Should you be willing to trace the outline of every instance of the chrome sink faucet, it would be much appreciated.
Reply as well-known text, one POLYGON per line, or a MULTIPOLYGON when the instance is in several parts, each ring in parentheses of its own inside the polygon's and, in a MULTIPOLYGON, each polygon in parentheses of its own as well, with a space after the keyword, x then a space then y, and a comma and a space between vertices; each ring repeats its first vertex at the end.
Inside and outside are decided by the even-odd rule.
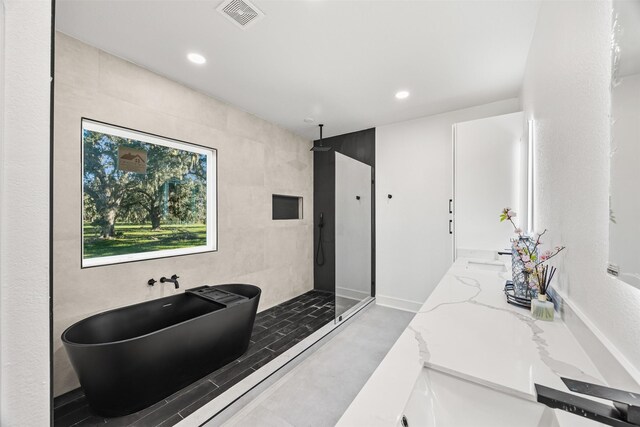
POLYGON ((169 282, 174 284, 175 285, 175 289, 178 289, 179 287, 179 283, 177 279, 180 277, 175 274, 170 277, 172 278, 161 277, 160 282, 163 283, 169 282))

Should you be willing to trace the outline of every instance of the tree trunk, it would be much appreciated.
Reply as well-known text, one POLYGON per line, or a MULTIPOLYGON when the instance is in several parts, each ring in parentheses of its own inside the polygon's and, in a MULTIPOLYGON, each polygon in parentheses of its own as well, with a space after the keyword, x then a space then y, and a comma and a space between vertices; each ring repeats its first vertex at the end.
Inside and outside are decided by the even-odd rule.
POLYGON ((160 222, 161 220, 161 210, 159 206, 153 206, 150 211, 150 215, 151 225, 153 231, 159 231, 161 226, 160 222))
POLYGON ((101 228, 101 238, 111 238, 115 236, 115 222, 117 213, 117 209, 109 209, 103 216, 101 223, 102 224, 101 228))

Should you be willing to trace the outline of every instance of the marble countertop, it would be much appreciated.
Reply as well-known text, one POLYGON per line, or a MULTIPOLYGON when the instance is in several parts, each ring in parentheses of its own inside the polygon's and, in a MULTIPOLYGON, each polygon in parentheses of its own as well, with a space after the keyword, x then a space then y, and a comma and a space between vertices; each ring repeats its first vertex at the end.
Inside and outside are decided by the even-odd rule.
MULTIPOLYGON (((445 275, 340 420, 338 426, 396 426, 422 367, 436 370, 522 398, 536 401, 534 382, 567 391, 561 380, 561 376, 604 384, 602 377, 557 313, 554 322, 536 321, 526 309, 513 306, 506 302, 502 288, 509 277, 510 264, 505 272, 483 270, 473 263, 479 260, 459 258, 445 275)), ((599 425, 591 421, 556 409, 556 415, 562 427, 599 425)))

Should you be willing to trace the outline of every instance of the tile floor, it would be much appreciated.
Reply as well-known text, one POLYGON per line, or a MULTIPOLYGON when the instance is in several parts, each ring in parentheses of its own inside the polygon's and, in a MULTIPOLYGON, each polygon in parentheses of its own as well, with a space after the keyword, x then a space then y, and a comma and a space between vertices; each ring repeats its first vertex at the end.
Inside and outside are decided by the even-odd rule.
POLYGON ((163 400, 139 412, 122 417, 112 418, 105 418, 92 413, 80 389, 54 399, 54 427, 107 425, 108 426, 172 426, 240 381, 320 328, 333 320, 335 316, 334 294, 317 291, 311 291, 257 314, 249 350, 238 359, 163 400))
MULTIPOLYGON (((374 305, 349 323, 335 336, 276 383, 260 395, 228 421, 223 427, 330 427, 335 425, 413 317, 411 313, 374 305)), ((211 421, 210 426, 216 425, 215 421, 211 421)))

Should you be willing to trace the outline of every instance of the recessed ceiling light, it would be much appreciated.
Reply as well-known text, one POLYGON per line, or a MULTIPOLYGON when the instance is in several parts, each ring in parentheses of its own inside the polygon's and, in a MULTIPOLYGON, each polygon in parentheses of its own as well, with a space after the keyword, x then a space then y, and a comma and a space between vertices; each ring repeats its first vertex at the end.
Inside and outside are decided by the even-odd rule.
POLYGON ((304 122, 309 124, 314 122, 315 121, 313 117, 306 117, 304 120, 304 122))
POLYGON ((206 58, 203 56, 197 53, 188 53, 187 58, 192 62, 199 65, 206 63, 206 58))
POLYGON ((405 90, 401 91, 398 91, 395 95, 396 98, 399 99, 406 99, 411 94, 407 91, 403 91, 405 90))

